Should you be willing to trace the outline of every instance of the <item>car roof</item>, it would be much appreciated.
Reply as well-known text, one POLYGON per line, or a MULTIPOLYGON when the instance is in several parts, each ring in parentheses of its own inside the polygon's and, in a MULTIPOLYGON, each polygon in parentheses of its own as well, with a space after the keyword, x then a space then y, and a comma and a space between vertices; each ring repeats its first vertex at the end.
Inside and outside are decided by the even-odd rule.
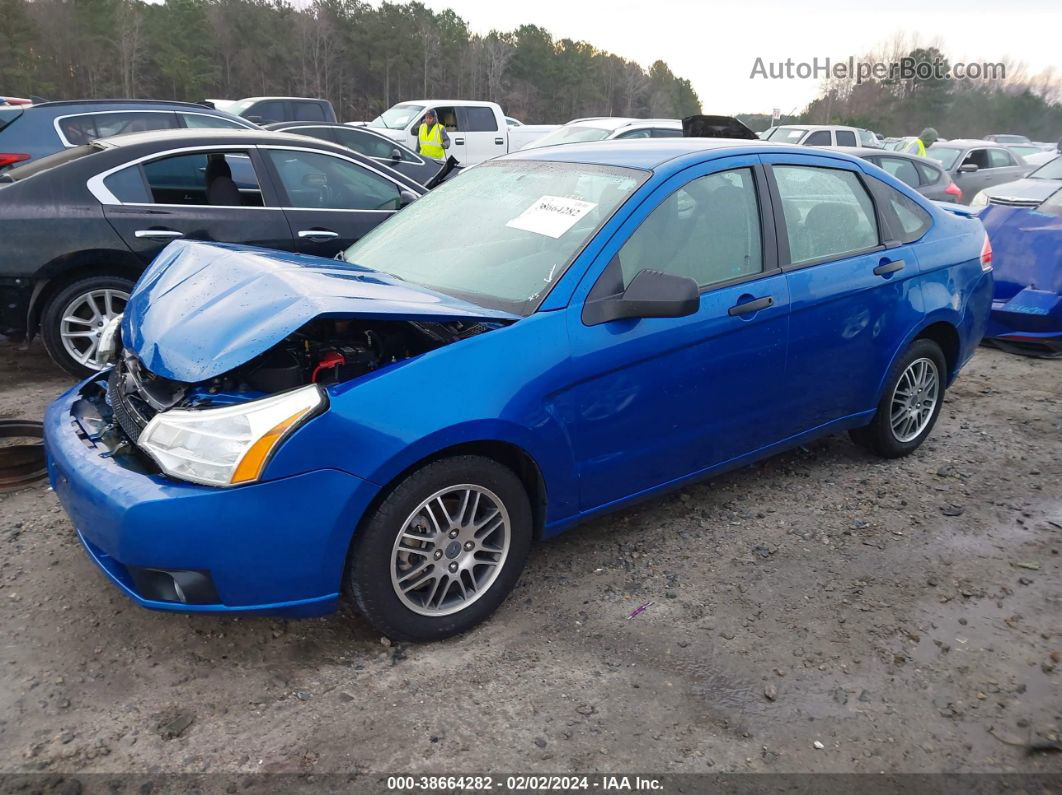
POLYGON ((626 126, 668 123, 681 127, 681 121, 677 119, 653 118, 613 117, 583 117, 567 121, 563 126, 593 126, 605 129, 616 130, 626 126))
POLYGON ((325 101, 323 98, 288 96, 256 96, 254 97, 248 97, 235 100, 226 100, 234 103, 241 102, 271 100, 285 100, 308 101, 314 102, 325 101))
MULTIPOLYGON (((199 142, 208 145, 215 143, 238 143, 247 144, 293 142, 305 144, 308 139, 303 136, 271 130, 249 129, 177 128, 175 129, 155 130, 127 133, 107 138, 98 139, 95 143, 107 148, 134 146, 148 143, 157 144, 175 143, 193 145, 199 142)), ((338 147, 334 143, 319 141, 324 146, 338 147)))
POLYGON ((56 108, 80 106, 121 106, 124 110, 125 106, 159 106, 183 108, 212 111, 216 109, 204 104, 191 102, 143 99, 79 99, 77 100, 59 100, 40 103, 29 106, 33 108, 56 108))
POLYGON ((935 147, 939 144, 943 146, 966 147, 988 147, 1003 148, 1003 144, 983 139, 947 139, 949 140, 936 142, 931 146, 935 147))
MULTIPOLYGON (((647 170, 655 169, 668 162, 685 156, 719 152, 725 150, 732 154, 770 152, 812 155, 836 153, 836 150, 812 151, 802 146, 786 146, 762 140, 707 138, 683 138, 615 140, 603 142, 573 143, 522 150, 498 159, 563 162, 633 168, 647 170)), ((848 155, 840 154, 844 159, 851 159, 848 155)))
POLYGON ((862 158, 868 156, 879 156, 898 157, 913 160, 939 169, 940 165, 937 161, 910 153, 883 149, 878 147, 831 147, 831 149, 853 155, 862 158))

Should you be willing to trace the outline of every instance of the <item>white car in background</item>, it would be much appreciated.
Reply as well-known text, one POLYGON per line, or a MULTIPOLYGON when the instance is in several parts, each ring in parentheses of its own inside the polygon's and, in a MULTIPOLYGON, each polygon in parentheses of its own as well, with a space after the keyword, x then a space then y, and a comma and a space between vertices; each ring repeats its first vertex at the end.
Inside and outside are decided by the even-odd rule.
POLYGON ((777 144, 829 147, 834 146, 883 148, 881 141, 869 130, 847 126, 827 125, 795 124, 775 127, 766 139, 777 144))
POLYGON ((641 119, 622 117, 588 117, 573 120, 525 147, 529 149, 555 145, 621 139, 683 137, 682 121, 675 119, 641 119))
POLYGON ((445 126, 451 144, 447 152, 464 166, 470 166, 501 155, 521 149, 555 129, 559 125, 512 125, 498 104, 490 102, 442 99, 421 99, 398 103, 365 125, 415 150, 417 145, 417 132, 427 109, 434 109, 440 122, 445 126))

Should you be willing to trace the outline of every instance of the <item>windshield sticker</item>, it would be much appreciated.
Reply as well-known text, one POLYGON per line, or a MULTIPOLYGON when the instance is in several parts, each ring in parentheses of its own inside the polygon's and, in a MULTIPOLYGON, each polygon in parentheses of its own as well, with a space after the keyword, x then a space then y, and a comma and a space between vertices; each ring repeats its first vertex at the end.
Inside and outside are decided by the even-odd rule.
POLYGON ((557 239, 564 235, 576 222, 597 206, 597 204, 570 198, 546 195, 541 197, 522 213, 508 222, 506 226, 527 231, 557 239))

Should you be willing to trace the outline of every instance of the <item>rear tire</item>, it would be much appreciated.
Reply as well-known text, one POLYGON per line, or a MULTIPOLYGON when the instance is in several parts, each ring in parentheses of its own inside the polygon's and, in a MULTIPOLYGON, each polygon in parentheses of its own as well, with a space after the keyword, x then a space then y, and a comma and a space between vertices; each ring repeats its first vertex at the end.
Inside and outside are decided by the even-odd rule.
POLYGON ((532 514, 526 489, 514 473, 499 462, 480 456, 464 455, 434 461, 409 475, 393 488, 366 523, 357 530, 349 555, 346 584, 358 611, 379 631, 395 641, 435 641, 465 632, 488 618, 513 589, 525 564, 532 539, 532 514))
POLYGON ((75 377, 83 378, 105 367, 96 357, 96 348, 99 339, 98 334, 109 319, 123 312, 134 284, 131 280, 117 276, 97 275, 79 279, 62 288, 45 303, 41 318, 41 335, 48 354, 57 365, 75 377))
POLYGON ((851 430, 849 435, 856 444, 881 457, 894 458, 906 456, 918 448, 928 436, 937 421, 943 402, 945 388, 946 360, 939 346, 931 340, 919 339, 914 342, 893 366, 874 418, 867 426, 851 430))

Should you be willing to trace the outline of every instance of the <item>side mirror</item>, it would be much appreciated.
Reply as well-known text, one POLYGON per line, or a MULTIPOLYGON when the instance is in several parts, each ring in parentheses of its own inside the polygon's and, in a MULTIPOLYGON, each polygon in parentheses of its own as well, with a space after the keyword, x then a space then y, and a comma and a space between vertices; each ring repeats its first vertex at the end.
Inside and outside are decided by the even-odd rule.
POLYGON ((588 325, 597 325, 620 319, 633 318, 665 318, 689 316, 697 312, 700 304, 698 286, 693 279, 654 270, 642 270, 634 278, 623 293, 588 301, 583 309, 583 321, 588 325))
POLYGON ((402 157, 401 152, 398 148, 393 148, 390 156, 392 161, 400 161, 402 157))
POLYGON ((401 208, 407 206, 419 198, 417 194, 407 189, 401 189, 399 196, 399 204, 401 208))
POLYGON ((972 163, 964 163, 959 167, 959 172, 964 173, 972 173, 976 172, 980 169, 976 164, 972 163))

